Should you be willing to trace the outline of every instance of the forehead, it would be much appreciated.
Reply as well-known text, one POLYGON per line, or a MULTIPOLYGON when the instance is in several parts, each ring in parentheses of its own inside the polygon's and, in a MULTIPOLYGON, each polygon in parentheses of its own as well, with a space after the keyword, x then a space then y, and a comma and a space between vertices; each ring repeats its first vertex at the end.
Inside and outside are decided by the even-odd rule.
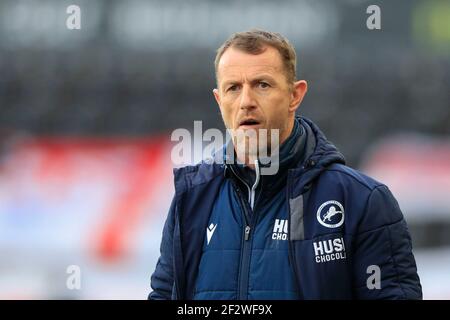
POLYGON ((283 65, 281 56, 275 48, 268 47, 261 53, 256 55, 231 47, 225 51, 220 60, 218 66, 218 74, 219 78, 226 78, 245 75, 250 75, 260 73, 269 73, 274 76, 277 74, 283 75, 283 65))

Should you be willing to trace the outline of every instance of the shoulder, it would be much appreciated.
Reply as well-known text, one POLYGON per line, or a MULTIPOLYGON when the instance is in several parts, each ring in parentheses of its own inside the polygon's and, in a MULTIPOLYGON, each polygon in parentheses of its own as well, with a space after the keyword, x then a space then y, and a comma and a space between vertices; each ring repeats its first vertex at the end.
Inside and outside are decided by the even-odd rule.
POLYGON ((334 164, 322 172, 317 182, 317 192, 321 194, 333 193, 345 203, 349 225, 354 232, 363 232, 401 221, 403 217, 397 201, 387 186, 373 178, 357 170, 341 164, 334 164))
POLYGON ((181 193, 191 188, 207 183, 216 178, 222 175, 223 177, 224 169, 224 165, 215 163, 208 161, 203 161, 195 165, 180 167, 173 170, 174 175, 174 179, 175 189, 180 193, 181 193))
POLYGON ((366 191, 370 193, 375 189, 381 187, 385 187, 384 184, 358 170, 352 168, 342 164, 334 164, 324 170, 321 176, 326 179, 340 183, 344 185, 353 185, 358 188, 362 190, 366 191))

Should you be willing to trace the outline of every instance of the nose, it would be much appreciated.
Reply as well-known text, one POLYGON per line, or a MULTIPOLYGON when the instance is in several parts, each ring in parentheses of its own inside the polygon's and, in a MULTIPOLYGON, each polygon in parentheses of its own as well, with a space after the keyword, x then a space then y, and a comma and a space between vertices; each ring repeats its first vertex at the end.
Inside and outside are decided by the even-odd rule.
POLYGON ((244 85, 241 92, 240 103, 240 109, 247 110, 251 110, 257 108, 256 101, 254 98, 251 86, 247 85, 244 85))

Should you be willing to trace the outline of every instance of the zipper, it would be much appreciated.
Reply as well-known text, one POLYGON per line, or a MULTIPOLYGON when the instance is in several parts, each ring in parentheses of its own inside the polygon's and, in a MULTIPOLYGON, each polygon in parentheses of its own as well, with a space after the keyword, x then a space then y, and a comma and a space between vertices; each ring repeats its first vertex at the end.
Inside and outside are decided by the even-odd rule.
MULTIPOLYGON (((249 224, 247 223, 244 229, 242 240, 241 253, 241 257, 239 269, 238 294, 238 300, 248 300, 248 293, 249 273, 252 250, 253 235, 255 227, 257 220, 257 214, 254 212, 252 212, 250 222, 249 224)), ((243 209, 248 215, 251 210, 249 203, 245 201, 241 194, 240 200, 243 209)))
POLYGON ((242 208, 244 212, 245 222, 245 226, 242 239, 241 250, 241 256, 239 269, 238 290, 238 300, 248 300, 248 288, 249 276, 250 262, 252 247, 252 234, 257 221, 257 216, 255 211, 253 211, 254 207, 255 193, 257 187, 260 179, 259 164, 257 159, 255 165, 256 177, 255 182, 251 189, 234 171, 231 167, 231 169, 236 177, 245 184, 250 192, 248 202, 246 202, 238 186, 234 186, 242 208))
POLYGON ((248 241, 249 239, 250 232, 251 230, 250 226, 246 226, 245 229, 244 234, 245 232, 245 241, 248 241))
POLYGON ((238 273, 238 300, 247 300, 247 296, 249 265, 251 250, 251 245, 252 241, 249 241, 252 230, 250 226, 251 222, 247 217, 251 217, 253 221, 253 216, 250 216, 248 212, 250 210, 248 202, 246 202, 238 186, 234 186, 242 209, 244 213, 245 226, 241 242, 241 248, 240 261, 238 273))
MULTIPOLYGON (((240 178, 238 174, 236 173, 232 167, 231 165, 230 168, 230 169, 234 175, 236 177, 247 187, 249 194, 248 201, 250 201, 251 188, 250 190, 250 188, 244 180, 240 178)), ((242 205, 244 212, 245 223, 247 227, 249 225, 250 217, 247 212, 248 211, 244 210, 244 205, 242 205)), ((242 196, 241 192, 238 186, 235 186, 235 189, 238 195, 240 200, 241 200, 242 196)))
POLYGON ((234 170, 231 166, 230 168, 233 173, 247 188, 249 193, 248 197, 248 201, 252 210, 254 209, 255 195, 256 189, 259 183, 260 179, 260 174, 259 161, 255 159, 255 170, 256 176, 255 181, 251 189, 246 182, 241 178, 239 176, 234 170))
POLYGON ((259 183, 260 178, 259 161, 257 160, 255 160, 255 171, 256 175, 255 182, 252 187, 251 189, 250 198, 250 205, 252 210, 254 210, 255 192, 257 187, 259 183))

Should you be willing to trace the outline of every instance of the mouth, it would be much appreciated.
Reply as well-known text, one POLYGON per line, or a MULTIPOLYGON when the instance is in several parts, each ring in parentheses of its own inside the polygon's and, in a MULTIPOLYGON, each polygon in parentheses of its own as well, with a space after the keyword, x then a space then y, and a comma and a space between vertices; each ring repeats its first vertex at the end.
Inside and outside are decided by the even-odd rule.
POLYGON ((239 128, 242 129, 254 129, 259 127, 261 123, 261 122, 253 118, 245 118, 239 122, 239 128))

